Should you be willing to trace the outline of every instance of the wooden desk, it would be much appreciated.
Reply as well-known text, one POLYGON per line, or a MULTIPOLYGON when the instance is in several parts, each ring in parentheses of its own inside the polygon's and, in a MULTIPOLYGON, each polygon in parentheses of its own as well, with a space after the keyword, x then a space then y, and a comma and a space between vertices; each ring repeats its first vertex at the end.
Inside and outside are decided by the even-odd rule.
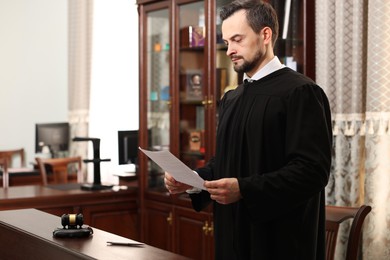
MULTIPOLYGON (((8 168, 9 176, 9 186, 33 185, 42 185, 42 178, 40 174, 39 169, 31 168, 8 168)), ((49 170, 48 175, 48 181, 51 182, 54 180, 53 174, 49 170)), ((76 182, 78 177, 74 174, 69 177, 71 182, 76 182)), ((2 179, 2 171, 0 171, 0 175, 2 179)))
POLYGON ((139 247, 113 246, 107 246, 106 241, 132 242, 133 241, 92 227, 94 232, 90 238, 79 239, 75 238, 61 239, 53 238, 52 233, 57 227, 61 227, 61 222, 60 218, 34 209, 25 209, 19 210, 4 211, 0 212, 0 245, 1 259, 7 260, 20 259, 40 259, 44 260, 49 259, 65 259, 69 260, 76 259, 95 259, 110 260, 114 259, 118 260, 127 259, 147 260, 154 259, 179 260, 187 258, 150 246, 146 245, 139 247))
POLYGON ((84 216, 84 223, 118 235, 134 239, 139 239, 139 223, 137 199, 138 190, 134 187, 123 187, 126 189, 117 189, 98 191, 84 191, 79 188, 80 184, 73 183, 69 184, 42 186, 18 186, 0 189, 0 210, 6 210, 34 208, 59 216, 68 213, 82 213, 84 216))
MULTIPOLYGON (((9 186, 31 185, 38 185, 42 184, 42 179, 40 175, 40 173, 38 169, 30 168, 8 168, 9 176, 9 186)), ((2 173, 0 170, 0 175, 2 179, 2 173)))

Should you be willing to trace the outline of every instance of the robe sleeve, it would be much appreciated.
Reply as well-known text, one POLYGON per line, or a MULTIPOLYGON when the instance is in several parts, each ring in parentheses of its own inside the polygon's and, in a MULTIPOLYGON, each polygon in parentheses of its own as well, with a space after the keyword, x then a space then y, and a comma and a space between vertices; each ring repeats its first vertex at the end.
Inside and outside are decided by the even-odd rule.
MULTIPOLYGON (((211 202, 210 194, 206 191, 202 190, 200 193, 194 194, 189 194, 191 199, 193 208, 198 212, 207 207, 211 202)), ((213 157, 206 165, 205 167, 196 169, 195 171, 199 174, 199 176, 205 180, 211 180, 213 179, 214 159, 213 157)))

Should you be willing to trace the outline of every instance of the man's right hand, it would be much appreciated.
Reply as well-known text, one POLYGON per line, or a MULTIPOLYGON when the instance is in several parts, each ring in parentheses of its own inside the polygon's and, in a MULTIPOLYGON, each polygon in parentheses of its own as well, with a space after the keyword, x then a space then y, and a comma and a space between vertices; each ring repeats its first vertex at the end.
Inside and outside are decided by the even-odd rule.
POLYGON ((192 186, 176 181, 168 172, 165 172, 165 175, 164 180, 165 186, 169 192, 169 193, 174 194, 184 193, 186 190, 191 189, 192 189, 192 186))

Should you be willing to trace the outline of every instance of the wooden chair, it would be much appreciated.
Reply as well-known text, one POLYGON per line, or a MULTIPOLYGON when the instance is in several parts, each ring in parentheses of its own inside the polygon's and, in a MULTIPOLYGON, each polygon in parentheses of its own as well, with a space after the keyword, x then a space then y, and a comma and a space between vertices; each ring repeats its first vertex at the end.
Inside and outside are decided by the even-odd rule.
POLYGON ((9 180, 8 167, 8 163, 6 158, 0 158, 0 167, 2 170, 2 174, 3 188, 8 188, 9 186, 9 180))
POLYGON ((7 164, 9 168, 13 167, 13 158, 18 156, 20 159, 20 167, 25 167, 25 153, 24 148, 20 148, 22 149, 6 150, 0 151, 0 158, 4 158, 7 160, 7 164))
POLYGON ((75 157, 55 158, 36 158, 36 159, 42 179, 42 184, 47 186, 49 182, 48 177, 48 168, 53 174, 53 180, 49 183, 57 184, 68 183, 70 175, 70 165, 76 165, 76 174, 78 183, 83 183, 82 164, 82 160, 80 156, 75 157))
POLYGON ((350 207, 330 206, 326 206, 326 260, 333 260, 335 255, 337 238, 340 224, 348 219, 352 219, 352 221, 349 233, 346 252, 346 260, 357 260, 358 258, 359 248, 361 240, 361 232, 364 221, 366 217, 371 210, 371 206, 363 205, 360 207, 350 207))

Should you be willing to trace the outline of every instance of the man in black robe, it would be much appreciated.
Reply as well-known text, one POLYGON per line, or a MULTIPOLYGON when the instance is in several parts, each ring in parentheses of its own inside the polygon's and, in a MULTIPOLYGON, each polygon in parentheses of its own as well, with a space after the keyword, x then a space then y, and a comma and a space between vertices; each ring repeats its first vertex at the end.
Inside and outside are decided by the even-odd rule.
POLYGON ((325 260, 325 202, 324 189, 327 184, 330 170, 332 138, 329 103, 323 90, 310 79, 282 65, 273 52, 273 47, 277 38, 278 24, 275 12, 269 4, 256 1, 236 1, 223 8, 221 12, 223 38, 228 47, 227 54, 231 59, 237 72, 244 72, 245 83, 226 93, 220 103, 215 157, 203 168, 195 170, 205 181, 206 191, 201 191, 175 181, 169 173, 165 173, 165 185, 172 194, 187 191, 190 195, 194 209, 200 211, 213 201, 214 217, 215 259, 268 260, 325 260))

